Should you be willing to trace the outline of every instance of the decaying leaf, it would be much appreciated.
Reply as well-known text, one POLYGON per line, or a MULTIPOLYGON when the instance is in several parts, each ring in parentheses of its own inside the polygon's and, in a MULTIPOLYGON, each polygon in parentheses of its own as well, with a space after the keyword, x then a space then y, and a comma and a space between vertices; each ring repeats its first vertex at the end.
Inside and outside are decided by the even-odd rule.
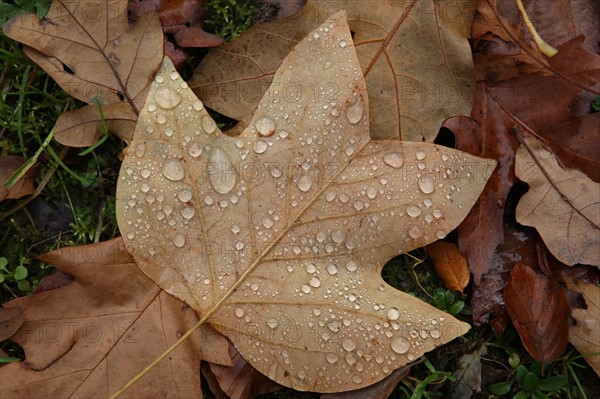
POLYGON ((476 285, 480 284, 481 279, 489 270, 495 250, 503 241, 504 236, 503 225, 504 206, 509 192, 516 180, 513 167, 514 163, 514 153, 518 145, 517 138, 509 131, 513 125, 511 120, 496 101, 488 92, 482 83, 478 83, 476 88, 474 105, 470 117, 452 117, 443 124, 455 133, 456 141, 456 148, 474 155, 498 160, 498 167, 493 171, 484 191, 464 221, 460 224, 458 241, 461 251, 466 257, 476 285))
POLYGON ((252 366, 278 383, 301 390, 332 392, 356 389, 372 384, 424 353, 466 332, 468 325, 384 283, 379 272, 392 256, 439 240, 458 225, 477 198, 496 162, 432 144, 369 140, 369 108, 366 86, 343 12, 339 12, 312 33, 293 50, 273 78, 273 88, 336 82, 336 90, 327 89, 315 97, 300 93, 292 99, 265 96, 248 128, 237 137, 224 135, 166 58, 155 78, 122 167, 117 190, 117 216, 122 234, 140 269, 164 289, 189 304, 225 335, 252 366))
POLYGON ((468 353, 462 356, 459 361, 458 367, 453 374, 456 380, 451 383, 451 399, 468 399, 472 397, 474 393, 481 392, 481 382, 482 378, 481 361, 481 356, 486 354, 487 350, 484 344, 481 348, 471 353, 468 353))
POLYGON ((600 184, 594 182, 584 174, 576 170, 563 168, 553 153, 545 148, 542 142, 531 135, 520 135, 522 145, 518 148, 515 166, 515 172, 518 177, 529 185, 529 190, 520 200, 516 210, 516 218, 519 223, 534 227, 538 230, 547 247, 558 260, 569 265, 580 263, 600 266, 600 184))
MULTIPOLYGON (((119 238, 100 244, 61 249, 45 255, 41 258, 74 277, 75 281, 69 286, 16 299, 0 307, 0 321, 17 307, 24 311, 11 321, 19 326, 9 338, 23 347, 26 354, 26 361, 4 365, 0 373, 0 394, 2 398, 63 397, 107 397, 133 376, 142 367, 162 352, 197 321, 197 314, 184 304, 161 290, 141 272, 119 238)), ((200 396, 199 368, 201 359, 226 365, 230 363, 226 339, 207 326, 203 326, 181 347, 177 348, 170 358, 156 367, 138 384, 126 393, 124 397, 156 397, 157 392, 169 393, 170 397, 187 398, 200 396)))
MULTIPOLYGON (((162 31, 157 13, 145 13, 134 27, 129 27, 127 17, 127 0, 110 1, 106 0, 70 1, 53 0, 47 16, 40 20, 35 14, 23 14, 8 21, 2 28, 7 36, 24 44, 25 53, 48 73, 66 92, 80 100, 91 104, 88 111, 81 111, 87 115, 96 115, 85 121, 71 118, 72 124, 71 129, 63 118, 55 138, 61 142, 63 136, 71 143, 76 143, 73 137, 84 133, 81 143, 88 143, 96 134, 99 118, 96 101, 106 106, 124 101, 136 115, 145 99, 148 84, 162 59, 162 31)), ((125 129, 129 129, 134 125, 128 124, 125 129)))
POLYGON ((600 377, 600 288, 598 285, 586 283, 581 280, 574 282, 570 279, 566 279, 569 288, 580 293, 583 297, 586 305, 586 309, 572 309, 572 316, 575 320, 575 325, 569 326, 569 342, 582 354, 595 354, 592 356, 586 356, 585 359, 600 377))
POLYGON ((434 267, 439 277, 441 278, 448 289, 463 292, 464 288, 468 285, 470 278, 469 268, 465 257, 461 254, 459 249, 455 244, 442 241, 437 241, 426 246, 427 253, 431 259, 434 267))
POLYGON ((32 194, 35 190, 35 180, 38 169, 37 167, 32 167, 8 190, 4 185, 11 177, 26 161, 26 159, 22 157, 14 155, 5 155, 0 157, 0 201, 7 199, 17 199, 32 194))
MULTIPOLYGON (((235 40, 211 51, 199 66, 190 85, 209 108, 240 121, 240 130, 248 126, 264 93, 291 102, 298 95, 317 97, 341 89, 337 80, 319 80, 312 87, 297 81, 297 86, 279 87, 273 86, 274 92, 267 91, 275 73, 282 60, 296 44, 332 14, 341 9, 346 10, 359 59, 371 96, 371 136, 376 139, 397 139, 413 141, 434 141, 443 120, 450 116, 469 114, 472 102, 473 72, 470 49, 467 39, 474 10, 475 2, 452 2, 425 0, 417 0, 402 2, 381 2, 374 8, 371 0, 310 0, 299 12, 287 18, 251 28, 235 40)), ((317 60, 322 68, 326 68, 331 59, 317 60)))
POLYGON ((533 269, 519 261, 511 271, 511 276, 505 289, 504 296, 508 313, 526 349, 536 360, 546 363, 558 359, 564 351, 568 342, 568 321, 570 312, 564 289, 554 282, 543 275, 536 273, 533 269))

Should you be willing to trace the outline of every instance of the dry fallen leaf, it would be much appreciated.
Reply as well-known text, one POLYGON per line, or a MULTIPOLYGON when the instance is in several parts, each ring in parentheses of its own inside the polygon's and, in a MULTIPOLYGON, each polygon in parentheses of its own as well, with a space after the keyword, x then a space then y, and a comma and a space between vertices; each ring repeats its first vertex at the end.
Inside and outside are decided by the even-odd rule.
MULTIPOLYGON (((19 307, 23 312, 14 319, 8 320, 17 326, 8 338, 22 346, 26 354, 26 361, 4 365, 0 373, 0 398, 62 397, 106 397, 132 377, 137 370, 162 352, 198 320, 196 313, 184 304, 161 290, 141 272, 119 238, 99 244, 64 248, 44 255, 41 259, 54 265, 76 278, 70 286, 19 298, 5 304, 0 309, 0 320, 19 307)), ((177 348, 170 358, 154 369, 123 397, 156 397, 158 393, 169 393, 169 397, 187 398, 200 396, 199 368, 201 359, 227 365, 230 361, 227 350, 228 341, 207 326, 203 326, 183 347, 177 348)))
POLYGON ((456 380, 451 383, 450 394, 450 399, 469 399, 475 394, 473 393, 481 392, 482 372, 481 365, 481 357, 487 355, 487 350, 485 345, 483 345, 478 349, 473 352, 464 354, 459 361, 458 367, 453 374, 456 380))
POLYGON ((343 12, 338 13, 294 48, 274 77, 273 87, 292 87, 298 84, 313 85, 319 82, 336 82, 337 91, 290 99, 265 96, 248 128, 239 137, 224 136, 167 58, 155 78, 121 170, 117 191, 117 215, 121 232, 139 267, 165 290, 188 303, 229 339, 252 366, 278 383, 301 390, 332 392, 357 389, 374 383, 424 353, 468 331, 468 325, 386 284, 379 274, 386 261, 398 254, 433 242, 457 227, 477 198, 496 162, 432 144, 369 140, 369 108, 366 87, 343 12))
MULTIPOLYGON (((310 0, 299 12, 287 18, 251 28, 233 41, 210 52, 197 69, 190 85, 208 107, 239 121, 241 130, 248 126, 264 93, 292 101, 298 93, 307 96, 321 96, 332 90, 341 89, 335 79, 316 81, 312 87, 297 81, 297 86, 281 87, 272 86, 276 93, 267 91, 275 73, 282 60, 296 44, 332 14, 341 9, 346 10, 359 59, 371 95, 370 132, 374 139, 397 139, 413 141, 434 141, 443 120, 452 115, 468 115, 472 105, 473 69, 470 48, 467 40, 474 10, 475 2, 438 2, 430 0, 416 0, 408 2, 382 2, 373 8, 372 0, 344 0, 326 1, 310 0)), ((322 59, 317 61, 323 65, 333 60, 322 59)))
POLYGON ((585 300, 586 309, 572 309, 572 316, 575 320, 575 325, 569 326, 569 342, 582 354, 595 354, 584 358, 600 377, 600 288, 598 285, 586 283, 581 280, 575 282, 567 278, 566 280, 569 288, 580 293, 585 300))
POLYGON ((14 155, 4 155, 0 157, 0 201, 7 199, 18 199, 24 196, 29 195, 35 192, 35 181, 38 168, 34 167, 30 168, 10 189, 5 188, 4 185, 10 178, 26 161, 26 159, 22 157, 14 155))
POLYGON ((439 277, 441 278, 448 289, 463 292, 464 288, 468 285, 470 278, 469 268, 465 257, 461 254, 459 249, 455 244, 442 241, 437 241, 426 246, 427 253, 431 259, 434 267, 439 277))
MULTIPOLYGON (((54 137, 60 142, 65 135, 65 144, 77 144, 77 136, 86 136, 78 141, 83 145, 89 145, 101 121, 95 100, 106 107, 110 105, 118 109, 119 115, 128 112, 123 109, 129 107, 135 115, 144 102, 148 84, 161 61, 163 37, 159 19, 156 13, 145 13, 134 27, 129 27, 127 19, 127 0, 110 1, 106 0, 96 0, 69 2, 54 0, 46 16, 41 20, 33 13, 19 15, 3 24, 3 31, 7 36, 24 44, 25 53, 48 73, 67 93, 80 100, 91 104, 84 113, 88 120, 78 119, 82 115, 64 116, 70 120, 59 119, 54 137)), ((126 130, 132 130, 134 125, 131 121, 125 125, 116 124, 126 130)))
POLYGON ((544 363, 556 360, 562 355, 568 342, 568 322, 570 311, 564 289, 554 282, 543 275, 536 273, 533 269, 519 261, 512 270, 510 278, 504 292, 504 296, 508 313, 527 351, 537 360, 544 363))
POLYGON ((542 142, 529 134, 524 134, 519 136, 522 144, 518 147, 515 165, 515 172, 518 177, 529 185, 529 190, 520 200, 516 210, 516 218, 519 223, 536 228, 550 251, 561 262, 571 265, 579 263, 600 266, 600 184, 594 182, 584 174, 576 170, 562 168, 554 154, 545 148, 542 142))

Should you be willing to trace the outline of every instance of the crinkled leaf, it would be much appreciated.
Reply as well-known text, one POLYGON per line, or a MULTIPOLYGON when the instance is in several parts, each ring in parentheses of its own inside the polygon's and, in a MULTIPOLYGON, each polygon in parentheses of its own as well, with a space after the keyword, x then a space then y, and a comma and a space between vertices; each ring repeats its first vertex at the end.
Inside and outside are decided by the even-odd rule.
MULTIPOLYGON (((272 86, 275 92, 267 91, 283 59, 297 43, 337 10, 344 9, 348 14, 354 42, 371 97, 371 137, 378 139, 397 139, 415 141, 433 141, 443 120, 450 116, 469 114, 472 102, 473 72, 470 49, 467 39, 474 10, 474 2, 452 2, 425 0, 398 2, 380 2, 375 8, 371 0, 344 0, 326 1, 310 0, 299 12, 287 18, 251 28, 235 40, 210 52, 197 69, 190 84, 208 107, 239 121, 243 129, 250 123, 264 92, 292 101, 298 92, 311 97, 327 96, 329 91, 342 89, 336 79, 315 81, 312 87, 301 81, 295 86, 282 87, 272 86)), ((320 67, 325 68, 335 55, 318 60, 320 67)))
POLYGON ((583 297, 585 301, 585 309, 572 309, 572 316, 575 320, 575 324, 569 327, 569 340, 581 354, 590 356, 584 356, 585 359, 600 377, 600 287, 595 284, 590 284, 581 280, 574 282, 570 279, 566 279, 569 288, 580 293, 583 297))
POLYGON ((9 180, 27 161, 25 158, 14 155, 5 155, 0 157, 0 201, 7 199, 17 199, 32 194, 35 190, 35 180, 38 169, 36 166, 32 167, 27 170, 24 175, 15 182, 9 190, 4 186, 9 180))
POLYGON ((516 210, 516 218, 519 223, 536 228, 550 251, 561 262, 571 265, 578 263, 600 266, 600 184, 594 182, 581 172, 562 167, 554 154, 543 146, 541 141, 528 134, 521 136, 522 145, 518 148, 515 166, 516 175, 529 185, 529 190, 520 200, 516 210))
MULTIPOLYGON (((198 321, 196 313, 184 304, 163 291, 141 272, 119 238, 99 244, 61 249, 44 255, 42 259, 74 277, 75 281, 66 287, 18 298, 0 307, 0 321, 8 313, 11 318, 2 325, 4 331, 7 323, 14 323, 17 328, 10 328, 12 334, 7 337, 22 346, 26 355, 26 361, 3 366, 0 373, 0 397, 5 398, 58 397, 107 397, 136 374, 138 369, 156 357, 198 321), (23 311, 15 317, 14 308, 19 308, 23 311)), ((185 398, 201 396, 199 374, 200 359, 229 365, 226 339, 205 325, 202 330, 196 332, 183 346, 176 349, 170 357, 155 368, 137 385, 127 392, 123 397, 156 397, 157 392, 167 392, 174 397, 185 398)))
MULTIPOLYGON (((24 44, 25 53, 48 73, 66 92, 80 100, 89 103, 98 101, 103 105, 125 102, 136 115, 145 99, 148 84, 159 65, 162 58, 162 45, 163 35, 157 13, 145 13, 135 25, 129 28, 127 17, 127 0, 110 1, 106 0, 68 1, 54 0, 46 16, 41 20, 34 14, 24 14, 9 20, 2 28, 7 36, 24 44)), ((96 134, 94 118, 90 121, 75 119, 65 135, 69 143, 73 142, 72 133, 81 128, 81 143, 92 141, 96 134)), ((56 133, 55 138, 61 142, 63 135, 56 133)), ((61 132, 66 127, 61 125, 61 132)))
POLYGON ((564 289, 554 282, 541 274, 536 273, 533 269, 519 261, 512 270, 510 278, 504 292, 504 296, 508 313, 526 349, 536 360, 546 363, 558 359, 564 351, 568 342, 568 331, 569 307, 567 303, 564 289))
POLYGON ((369 140, 369 109, 366 86, 343 13, 338 13, 305 39, 291 53, 274 77, 273 87, 334 81, 338 90, 318 96, 301 96, 292 101, 265 96, 248 128, 238 137, 224 136, 167 59, 156 76, 121 171, 117 191, 117 216, 126 244, 141 269, 160 286, 211 319, 211 325, 228 336, 250 365, 277 382, 297 389, 330 392, 357 389, 377 381, 431 349, 466 332, 468 325, 386 284, 379 275, 384 263, 397 254, 431 243, 454 229, 472 206, 484 186, 494 162, 433 144, 369 140))

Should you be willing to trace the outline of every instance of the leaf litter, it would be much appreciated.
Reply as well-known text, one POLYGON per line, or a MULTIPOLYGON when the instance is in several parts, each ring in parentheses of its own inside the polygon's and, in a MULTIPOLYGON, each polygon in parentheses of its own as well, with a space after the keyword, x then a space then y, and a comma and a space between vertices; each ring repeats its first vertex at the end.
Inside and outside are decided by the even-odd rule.
POLYGON ((292 51, 274 76, 273 88, 337 81, 338 92, 324 91, 315 99, 298 96, 293 102, 265 96, 248 128, 237 137, 224 136, 167 58, 156 75, 123 164, 117 191, 117 216, 128 250, 134 255, 137 265, 157 284, 198 311, 216 329, 226 335, 251 365, 278 383, 300 390, 327 392, 351 390, 370 385, 424 353, 468 331, 468 325, 386 284, 379 275, 385 262, 393 256, 440 239, 459 224, 479 195, 496 162, 432 144, 369 140, 369 99, 344 14, 340 11, 314 31, 292 51))

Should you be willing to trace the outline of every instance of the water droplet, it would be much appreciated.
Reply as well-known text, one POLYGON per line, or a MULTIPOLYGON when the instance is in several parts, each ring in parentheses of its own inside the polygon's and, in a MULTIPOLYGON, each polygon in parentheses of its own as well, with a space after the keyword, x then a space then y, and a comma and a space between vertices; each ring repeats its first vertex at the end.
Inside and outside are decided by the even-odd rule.
POLYGON ((415 205, 409 205, 407 208, 407 214, 411 217, 418 217, 421 213, 422 212, 420 208, 421 207, 419 207, 415 205))
POLYGON ((202 102, 200 100, 196 100, 192 105, 193 109, 197 111, 201 111, 204 107, 202 102))
POLYGON ((316 39, 318 39, 320 36, 319 32, 315 31, 316 32, 313 32, 312 36, 316 39))
POLYGON ((164 176, 168 179, 172 181, 178 181, 182 180, 185 176, 185 171, 183 165, 179 160, 175 159, 170 159, 165 161, 163 165, 162 172, 164 176))
POLYGON ((195 158, 201 155, 203 151, 203 147, 196 143, 192 143, 188 149, 188 153, 191 157, 195 158))
POLYGON ((132 239, 135 237, 135 233, 133 232, 128 232, 127 234, 127 238, 131 240, 132 239))
POLYGON ((441 335, 440 330, 436 329, 433 329, 432 331, 431 329, 429 333, 432 338, 436 339, 440 338, 441 335))
POLYGON ((332 240, 338 244, 343 242, 346 236, 345 232, 342 230, 334 230, 332 233, 332 240))
POLYGON ((202 128, 205 132, 210 134, 214 132, 216 130, 217 126, 214 120, 208 115, 203 115, 201 118, 201 122, 202 128))
POLYGON ((403 157, 401 153, 397 152, 390 152, 386 154, 385 154, 383 158, 384 163, 385 163, 390 166, 397 169, 402 167, 403 163, 403 157))
POLYGON ((148 169, 143 169, 141 172, 141 176, 144 178, 148 178, 151 174, 150 170, 148 169))
POLYGON ((391 342, 391 349, 395 352, 399 354, 403 354, 407 352, 408 351, 410 347, 410 343, 402 337, 400 337, 395 340, 391 342))
POLYGON ((449 157, 448 156, 448 155, 444 153, 444 154, 441 155, 441 157, 443 161, 447 161, 449 157))
POLYGON ((277 327, 278 327, 278 322, 277 320, 273 318, 268 318, 270 319, 267 319, 266 323, 269 328, 273 329, 277 327))
POLYGON ((436 232, 436 236, 438 239, 442 239, 446 237, 446 233, 444 231, 440 230, 439 230, 437 231, 436 232))
POLYGON ((162 124, 164 124, 166 121, 166 116, 163 114, 159 114, 161 115, 158 115, 156 119, 157 123, 162 124))
POLYGON ((207 194, 204 198, 204 203, 208 205, 212 205, 214 202, 214 200, 212 196, 208 195, 207 194))
POLYGON ((309 285, 315 288, 316 288, 320 287, 321 283, 320 279, 317 277, 313 276, 309 281, 309 285))
POLYGON ((288 137, 289 136, 289 132, 286 130, 280 130, 279 135, 280 138, 284 139, 288 137))
MULTIPOLYGON (((235 245, 235 248, 238 250, 242 250, 245 246, 245 244, 243 242, 239 241, 237 241, 235 245)), ((252 290, 255 291, 257 290, 252 290)), ((258 286, 257 287, 258 289, 258 286)))
POLYGON ((151 112, 152 112, 156 111, 157 107, 156 104, 152 103, 151 102, 148 106, 148 110, 151 112))
POLYGON ((302 176, 301 177, 298 181, 297 185, 299 190, 303 192, 306 192, 310 190, 312 186, 313 180, 312 181, 312 176, 307 174, 302 176))
POLYGON ((262 154, 263 153, 267 150, 268 146, 267 142, 266 142, 263 140, 260 139, 256 141, 254 147, 254 152, 258 154, 262 154))
POLYGON ((326 193, 325 198, 327 202, 330 202, 334 200, 336 196, 336 193, 332 191, 330 191, 326 193))
POLYGON ((185 242, 186 241, 184 236, 180 234, 176 234, 178 235, 175 235, 172 241, 175 246, 180 248, 184 246, 185 242))
POLYGON ((345 113, 348 120, 351 124, 357 124, 362 118, 364 111, 364 102, 360 96, 355 103, 349 105, 346 109, 345 113))
POLYGON ((360 201, 355 201, 353 204, 354 208, 358 211, 362 210, 364 207, 364 202, 360 201))
POLYGON ((167 137, 171 137, 174 133, 174 132, 171 128, 167 128, 164 131, 164 133, 167 137))
POLYGON ((172 109, 176 107, 182 101, 182 96, 169 87, 167 86, 160 86, 156 91, 154 95, 154 99, 159 106, 164 109, 172 109))
POLYGON ((368 198, 373 199, 377 196, 378 190, 374 187, 368 187, 366 191, 368 198))
POLYGON ((342 39, 339 43, 340 47, 344 48, 348 45, 347 41, 342 39))
POLYGON ((353 260, 350 260, 346 262, 346 268, 349 272, 353 272, 357 270, 358 266, 357 262, 353 260))
POLYGON ((309 285, 305 284, 304 283, 301 287, 302 292, 306 294, 310 293, 311 291, 311 287, 309 285))
POLYGON ((394 307, 389 308, 386 315, 388 320, 392 320, 393 321, 397 320, 400 316, 400 313, 398 309, 394 307))
POLYGON ((155 81, 158 83, 163 83, 164 81, 164 77, 161 75, 156 75, 155 77, 155 81))
POLYGON ((350 352, 356 349, 356 344, 353 340, 349 339, 345 339, 342 344, 342 346, 346 351, 350 352))
POLYGON ((326 359, 329 363, 333 364, 334 363, 339 359, 339 355, 338 355, 335 353, 331 352, 326 354, 326 359))
POLYGON ((270 136, 274 133, 276 128, 274 120, 267 116, 262 116, 257 119, 255 123, 255 127, 260 135, 266 137, 270 136))
POLYGON ((327 272, 331 275, 334 275, 338 273, 338 268, 337 266, 333 264, 329 264, 326 268, 327 272))
POLYGON ((435 184, 432 178, 428 176, 425 176, 419 180, 419 187, 422 192, 426 194, 429 194, 433 192, 435 188, 435 184))
POLYGON ((363 382, 363 377, 359 375, 354 375, 352 378, 352 380, 354 383, 359 384, 363 382))
POLYGON ((239 225, 232 225, 231 229, 232 233, 237 234, 241 231, 241 229, 239 225))
POLYGON ((312 264, 307 264, 305 268, 306 272, 310 274, 314 273, 318 270, 317 269, 315 265, 311 263, 312 264))
POLYGON ((434 209, 432 213, 435 218, 440 218, 442 215, 442 213, 440 209, 434 209))
POLYGON ((328 329, 333 332, 336 333, 340 330, 341 326, 341 322, 336 320, 337 321, 333 321, 327 324, 328 329))
POLYGON ((420 227, 416 225, 410 227, 408 232, 409 236, 415 239, 420 237, 422 235, 422 231, 420 227))
POLYGON ((316 237, 317 242, 321 243, 325 241, 327 237, 327 235, 324 230, 323 232, 322 230, 318 232, 315 237, 316 237))
POLYGON ((146 147, 145 146, 143 143, 141 143, 137 145, 135 151, 135 155, 139 158, 143 157, 144 156, 146 147))
POLYGON ((417 160, 422 160, 426 157, 426 153, 423 151, 421 150, 416 152, 416 156, 417 160))
POLYGON ((236 308, 234 312, 235 312, 235 315, 239 318, 243 317, 245 312, 244 311, 242 308, 236 308))
POLYGON ((178 199, 183 202, 187 202, 191 200, 192 198, 192 192, 188 189, 183 189, 179 191, 177 195, 178 199))
POLYGON ((263 218, 262 223, 265 228, 269 229, 273 226, 274 222, 272 218, 268 217, 264 217, 266 218, 263 218))
POLYGON ((313 314, 318 317, 318 315, 319 317, 321 313, 321 309, 315 308, 313 310, 313 314))
POLYGON ((339 196, 339 200, 343 203, 347 203, 349 201, 350 197, 345 193, 341 193, 339 196))
POLYGON ((237 174, 229 155, 224 151, 219 148, 215 147, 210 154, 209 161, 218 167, 209 175, 209 179, 214 190, 220 194, 226 194, 230 192, 235 185, 237 178, 237 174))
POLYGON ((195 209, 192 207, 185 206, 187 207, 183 207, 180 211, 180 213, 184 218, 189 220, 190 219, 195 215, 195 209))

